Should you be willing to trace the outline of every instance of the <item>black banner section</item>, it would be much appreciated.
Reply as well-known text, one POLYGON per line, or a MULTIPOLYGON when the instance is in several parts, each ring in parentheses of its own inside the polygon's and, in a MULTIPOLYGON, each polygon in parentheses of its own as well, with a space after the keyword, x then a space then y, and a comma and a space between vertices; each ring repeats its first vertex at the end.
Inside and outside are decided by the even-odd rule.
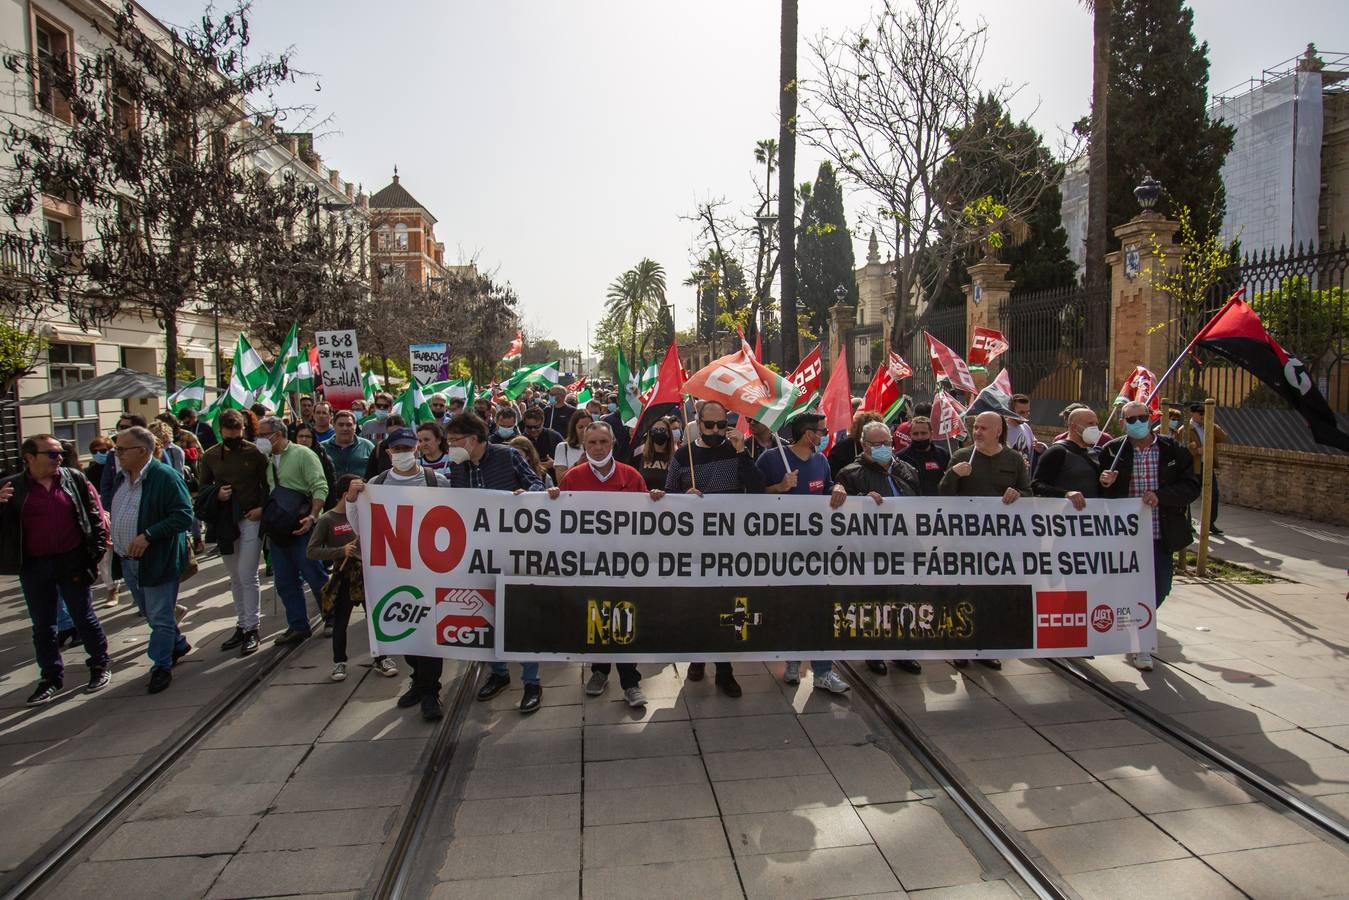
POLYGON ((1035 647, 1032 587, 1028 585, 929 585, 837 586, 653 587, 623 584, 575 585, 502 581, 498 599, 499 652, 610 656, 701 658, 714 655, 791 653, 798 650, 830 654, 868 652, 882 658, 917 651, 1031 650, 1035 647))

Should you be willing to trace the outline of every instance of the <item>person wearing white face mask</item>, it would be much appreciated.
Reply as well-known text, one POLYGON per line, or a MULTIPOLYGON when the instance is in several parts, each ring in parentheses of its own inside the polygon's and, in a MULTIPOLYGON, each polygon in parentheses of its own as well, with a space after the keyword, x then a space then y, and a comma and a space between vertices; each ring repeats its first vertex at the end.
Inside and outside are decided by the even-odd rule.
POLYGON ((1067 419, 1068 430, 1066 438, 1057 441, 1043 453, 1033 474, 1032 489, 1035 496, 1067 498, 1075 510, 1083 510, 1087 499, 1100 496, 1101 472, 1100 452, 1096 449, 1100 434, 1097 414, 1088 407, 1072 410, 1067 419))

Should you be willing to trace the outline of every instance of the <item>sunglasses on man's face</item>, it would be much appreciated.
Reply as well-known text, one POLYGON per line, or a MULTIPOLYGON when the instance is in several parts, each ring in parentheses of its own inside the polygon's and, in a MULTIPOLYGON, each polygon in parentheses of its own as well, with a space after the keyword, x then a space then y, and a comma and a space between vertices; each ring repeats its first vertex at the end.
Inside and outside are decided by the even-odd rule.
POLYGON ((1150 415, 1146 414, 1140 414, 1142 415, 1128 416, 1124 417, 1124 421, 1131 424, 1134 423, 1145 422, 1150 420, 1150 415))
POLYGON ((726 430, 729 426, 728 419, 716 420, 718 421, 706 420, 699 420, 700 428, 707 430, 726 430))
POLYGON ((45 451, 39 451, 33 455, 38 456, 44 456, 53 461, 60 461, 64 456, 63 451, 57 450, 49 450, 45 451))

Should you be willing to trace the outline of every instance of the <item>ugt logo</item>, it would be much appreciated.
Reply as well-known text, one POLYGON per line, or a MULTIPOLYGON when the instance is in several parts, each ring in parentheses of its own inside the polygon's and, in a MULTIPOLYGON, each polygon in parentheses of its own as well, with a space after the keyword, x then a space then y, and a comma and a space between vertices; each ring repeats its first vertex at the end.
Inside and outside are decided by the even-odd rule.
POLYGON ((1042 591, 1035 594, 1036 614, 1036 647, 1041 648, 1073 648, 1086 647, 1088 643, 1087 591, 1042 591))

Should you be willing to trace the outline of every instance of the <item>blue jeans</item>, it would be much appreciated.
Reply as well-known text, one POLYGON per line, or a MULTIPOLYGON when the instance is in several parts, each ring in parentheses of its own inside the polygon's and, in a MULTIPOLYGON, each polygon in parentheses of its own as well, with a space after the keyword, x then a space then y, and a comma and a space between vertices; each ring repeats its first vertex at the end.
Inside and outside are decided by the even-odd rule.
POLYGON ((813 675, 817 678, 823 678, 832 672, 833 666, 833 661, 822 661, 812 660, 810 663, 813 675))
POLYGON ((59 632, 64 632, 77 628, 62 595, 58 601, 56 622, 56 626, 59 632))
POLYGON ((309 585, 317 608, 321 609, 320 591, 327 578, 319 561, 309 560, 306 554, 311 531, 296 538, 286 545, 270 543, 270 558, 273 570, 275 589, 285 609, 288 629, 308 634, 311 630, 303 589, 305 582, 309 585))
MULTIPOLYGON (((522 663, 522 683, 539 685, 539 663, 522 663)), ((507 662, 491 662, 490 667, 492 674, 509 677, 509 670, 507 662)))
POLYGON ((1174 553, 1167 550, 1160 540, 1154 540, 1154 563, 1155 609, 1158 610, 1172 589, 1174 569, 1174 553))
POLYGON ((121 561, 122 576, 136 604, 142 611, 151 630, 148 653, 154 668, 169 670, 173 667, 173 651, 187 649, 188 643, 178 627, 175 616, 179 587, 179 583, 176 578, 162 584, 150 586, 141 584, 139 580, 139 560, 123 557, 121 561))
POLYGON ((63 685, 64 665, 57 638, 58 607, 63 596, 68 600, 73 617, 73 627, 77 627, 88 657, 87 664, 91 667, 107 667, 110 662, 105 634, 93 609, 90 585, 82 582, 79 575, 85 568, 83 552, 75 551, 68 554, 27 558, 23 561, 20 580, 31 621, 35 653, 42 679, 63 685))

